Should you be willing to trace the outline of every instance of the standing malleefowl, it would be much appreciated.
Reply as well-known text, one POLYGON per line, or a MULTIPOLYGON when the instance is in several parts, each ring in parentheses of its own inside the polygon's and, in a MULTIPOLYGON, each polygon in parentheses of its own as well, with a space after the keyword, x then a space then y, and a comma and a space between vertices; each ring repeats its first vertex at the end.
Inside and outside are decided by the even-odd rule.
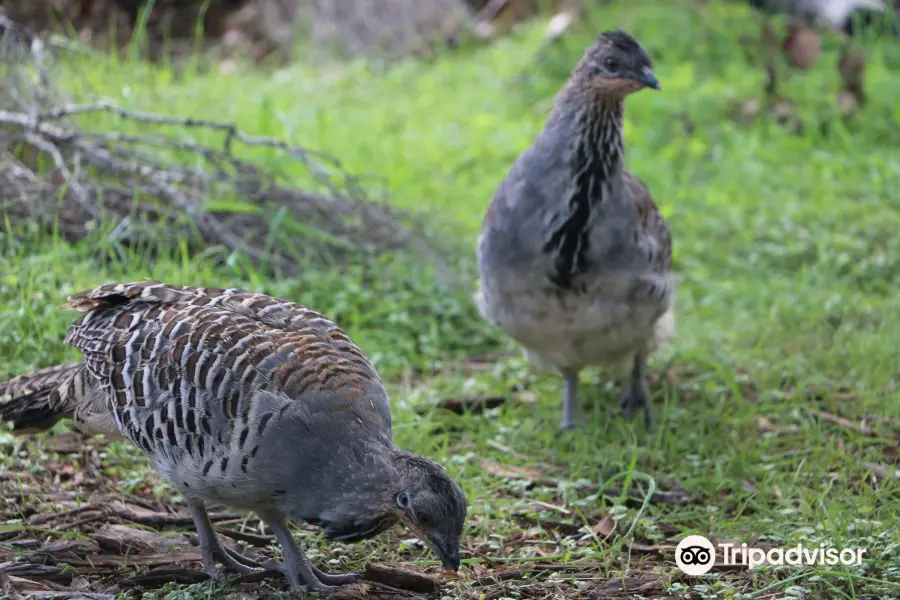
POLYGON ((675 280, 672 271, 672 242, 669 230, 646 185, 624 168, 623 118, 625 97, 644 88, 661 89, 647 52, 632 36, 619 30, 602 33, 584 54, 556 99, 551 113, 535 142, 519 156, 489 203, 476 249, 480 280, 475 299, 483 316, 523 346, 526 356, 536 364, 558 370, 564 378, 562 428, 567 429, 580 424, 576 392, 579 371, 588 366, 630 366, 630 380, 622 396, 621 407, 626 418, 643 408, 648 427, 652 421, 645 371, 648 354, 664 345, 674 333, 675 280))

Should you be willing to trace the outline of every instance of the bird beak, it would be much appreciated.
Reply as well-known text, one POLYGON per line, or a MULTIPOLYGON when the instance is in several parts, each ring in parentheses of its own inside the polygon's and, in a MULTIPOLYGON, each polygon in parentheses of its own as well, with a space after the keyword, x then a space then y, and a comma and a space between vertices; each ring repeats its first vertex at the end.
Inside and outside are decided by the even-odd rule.
POLYGON ((652 71, 649 67, 644 67, 639 74, 636 75, 635 80, 645 86, 655 90, 660 90, 661 88, 660 83, 652 71))
POLYGON ((458 571, 460 564, 459 548, 458 543, 448 543, 434 535, 431 540, 437 553, 440 557, 443 565, 446 570, 458 571))

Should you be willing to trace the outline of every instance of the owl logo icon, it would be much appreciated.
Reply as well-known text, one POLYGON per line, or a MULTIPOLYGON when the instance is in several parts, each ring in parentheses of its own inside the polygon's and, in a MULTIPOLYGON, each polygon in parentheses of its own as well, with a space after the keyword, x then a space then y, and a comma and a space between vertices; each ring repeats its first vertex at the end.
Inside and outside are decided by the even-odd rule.
POLYGON ((715 547, 707 538, 697 535, 686 536, 676 547, 675 554, 676 564, 682 572, 693 577, 705 574, 711 570, 715 563, 715 547))

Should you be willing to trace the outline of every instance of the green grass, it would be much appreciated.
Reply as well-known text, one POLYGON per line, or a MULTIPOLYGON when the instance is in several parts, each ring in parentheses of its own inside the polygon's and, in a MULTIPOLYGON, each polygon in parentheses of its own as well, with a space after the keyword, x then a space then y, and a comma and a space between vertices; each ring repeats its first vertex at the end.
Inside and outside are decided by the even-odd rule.
MULTIPOLYGON (((581 389, 594 404, 587 431, 559 439, 560 380, 532 372, 507 341, 479 319, 466 297, 443 294, 426 273, 411 269, 403 279, 353 268, 342 274, 308 271, 295 278, 275 281, 237 262, 223 268, 202 257, 171 253, 151 265, 139 252, 110 248, 100 238, 77 246, 23 231, 0 233, 0 377, 75 357, 61 342, 73 314, 55 309, 72 292, 110 281, 152 277, 170 282, 244 287, 292 299, 332 316, 368 354, 391 386, 397 443, 442 462, 463 486, 472 504, 467 532, 484 555, 525 562, 539 550, 563 559, 599 561, 599 580, 648 569, 660 571, 673 596, 697 592, 709 597, 775 597, 808 593, 839 599, 900 592, 900 478, 872 476, 873 463, 894 472, 900 428, 900 295, 900 112, 897 50, 867 43, 869 104, 858 115, 842 120, 837 113, 837 42, 827 39, 823 58, 809 72, 784 75, 782 90, 806 125, 801 136, 765 117, 748 123, 730 118, 748 98, 762 98, 763 71, 741 39, 759 34, 744 5, 711 3, 703 13, 686 3, 613 3, 538 60, 541 27, 526 28, 490 47, 377 71, 361 65, 295 66, 273 73, 253 73, 248 67, 233 75, 102 60, 66 62, 67 86, 77 97, 97 94, 124 107, 233 121, 250 133, 274 136, 335 154, 353 171, 383 176, 396 205, 433 212, 466 228, 473 244, 488 199, 512 162, 539 131, 554 93, 596 30, 622 26, 646 43, 664 91, 639 93, 628 102, 626 117, 627 164, 648 185, 674 231, 679 334, 671 349, 653 360, 655 371, 669 370, 656 390, 656 430, 619 419, 615 392, 598 373, 581 389), (620 538, 637 518, 636 539, 647 545, 693 533, 751 543, 858 546, 870 549, 862 569, 780 568, 691 579, 678 575, 672 554, 629 553, 620 538), (620 520, 616 537, 561 541, 549 527, 513 545, 522 528, 510 515, 519 510, 548 521, 566 520, 560 512, 535 506, 535 500, 567 507, 569 520, 610 510, 620 520), (647 488, 639 473, 650 475, 663 490, 681 485, 697 503, 683 507, 652 503, 644 509, 591 488, 624 473, 616 483, 647 488), (500 394, 513 400, 483 415, 452 416, 433 407, 441 398, 500 394), (487 471, 481 460, 530 468, 566 483, 557 487, 505 480, 487 471), (500 350, 510 355, 477 374, 460 367, 460 358, 500 350), (870 437, 820 418, 821 411, 870 425, 881 433, 870 437), (436 367, 438 373, 421 378, 411 376, 436 367)), ((403 531, 340 551, 356 563, 375 551, 376 560, 428 559, 426 551, 402 549, 403 531)), ((457 597, 479 598, 461 582, 457 597)))

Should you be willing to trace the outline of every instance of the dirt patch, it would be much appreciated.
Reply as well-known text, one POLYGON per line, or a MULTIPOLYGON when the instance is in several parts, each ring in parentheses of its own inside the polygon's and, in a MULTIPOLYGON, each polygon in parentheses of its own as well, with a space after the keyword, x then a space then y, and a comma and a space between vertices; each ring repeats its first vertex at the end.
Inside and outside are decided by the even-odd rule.
MULTIPOLYGON (((112 476, 107 466, 110 448, 102 437, 87 438, 74 432, 45 437, 27 446, 8 444, 3 448, 13 466, 0 477, 0 518, 6 523, 0 531, 0 585, 9 598, 55 594, 68 598, 106 598, 127 590, 149 591, 174 583, 189 585, 207 581, 193 526, 184 504, 159 493, 162 482, 150 475, 129 493, 122 492, 126 485, 112 476)), ((454 597, 493 599, 512 596, 547 598, 612 598, 634 593, 650 594, 662 590, 658 574, 632 572, 626 579, 602 577, 603 565, 588 561, 560 564, 552 554, 524 565, 506 562, 503 557, 549 531, 563 537, 577 536, 584 524, 609 537, 616 525, 599 513, 586 524, 562 512, 560 521, 538 520, 523 514, 515 517, 523 528, 518 538, 507 540, 504 551, 492 550, 489 539, 465 539, 462 554, 468 565, 455 578, 441 572, 438 566, 421 567, 403 563, 369 562, 362 570, 363 580, 330 596, 335 599, 380 598, 436 599, 448 594, 454 597)), ((271 558, 276 545, 254 517, 211 506, 210 516, 225 545, 255 559, 271 558)), ((276 590, 287 590, 286 581, 278 572, 262 572, 226 580, 244 598, 262 597, 276 590)), ((651 559, 661 553, 658 547, 636 545, 631 549, 651 559)), ((497 476, 518 476, 513 470, 497 476)))

